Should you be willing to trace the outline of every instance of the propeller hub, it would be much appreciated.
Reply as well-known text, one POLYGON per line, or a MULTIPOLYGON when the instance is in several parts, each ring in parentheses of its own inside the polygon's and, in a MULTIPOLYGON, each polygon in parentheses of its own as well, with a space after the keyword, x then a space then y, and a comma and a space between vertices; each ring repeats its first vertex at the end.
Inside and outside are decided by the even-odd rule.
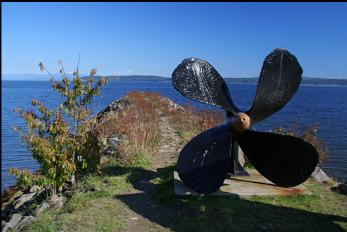
POLYGON ((249 129, 250 125, 251 124, 250 119, 248 115, 242 112, 240 112, 235 115, 235 116, 232 117, 232 126, 236 131, 241 132, 247 129, 249 129))

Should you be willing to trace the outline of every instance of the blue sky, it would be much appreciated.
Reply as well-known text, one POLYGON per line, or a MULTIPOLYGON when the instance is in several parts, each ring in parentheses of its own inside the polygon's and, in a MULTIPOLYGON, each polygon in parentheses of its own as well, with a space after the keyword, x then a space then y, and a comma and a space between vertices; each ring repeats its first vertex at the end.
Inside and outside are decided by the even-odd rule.
POLYGON ((80 71, 87 74, 91 68, 97 68, 100 75, 116 75, 147 74, 169 76, 175 68, 184 58, 193 57, 204 59, 211 63, 223 77, 251 77, 258 76, 265 56, 277 47, 286 48, 296 56, 304 69, 304 76, 331 78, 347 78, 347 3, 68 3, 2 3, 2 73, 40 73, 37 65, 41 60, 52 73, 59 71, 58 60, 62 60, 67 71, 72 72, 76 66, 79 53, 81 57, 80 71))

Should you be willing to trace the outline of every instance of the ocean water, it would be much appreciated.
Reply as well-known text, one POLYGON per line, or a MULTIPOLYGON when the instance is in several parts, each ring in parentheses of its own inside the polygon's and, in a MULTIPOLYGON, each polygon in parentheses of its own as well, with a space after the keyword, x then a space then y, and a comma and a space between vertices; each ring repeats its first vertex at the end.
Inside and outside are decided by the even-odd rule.
MULTIPOLYGON (((295 95, 285 107, 265 120, 254 126, 254 129, 261 131, 267 131, 280 126, 288 128, 295 124, 302 126, 315 124, 319 124, 320 128, 317 134, 326 142, 330 155, 330 159, 323 167, 329 175, 333 176, 340 181, 347 181, 347 121, 346 117, 347 113, 347 86, 331 86, 309 85, 301 85, 299 89, 295 95)), ((33 160, 31 154, 21 140, 17 132, 13 130, 13 126, 18 126, 25 128, 24 120, 13 110, 16 108, 31 109, 30 103, 32 99, 37 99, 43 101, 48 107, 56 107, 60 100, 59 95, 51 89, 50 82, 42 81, 2 81, 1 136, 1 170, 2 174, 1 187, 3 190, 9 186, 15 184, 15 177, 9 175, 8 171, 10 167, 24 168, 35 171, 38 167, 37 161, 33 160)), ((171 98, 178 103, 191 103, 200 108, 219 109, 214 107, 192 101, 180 95, 173 87, 170 81, 165 82, 147 81, 114 81, 102 88, 101 95, 94 98, 94 103, 90 106, 94 114, 103 109, 114 100, 126 95, 130 91, 134 90, 149 91, 155 91, 171 98)), ((242 110, 246 110, 252 105, 256 90, 256 84, 230 84, 229 87, 234 103, 242 110)))

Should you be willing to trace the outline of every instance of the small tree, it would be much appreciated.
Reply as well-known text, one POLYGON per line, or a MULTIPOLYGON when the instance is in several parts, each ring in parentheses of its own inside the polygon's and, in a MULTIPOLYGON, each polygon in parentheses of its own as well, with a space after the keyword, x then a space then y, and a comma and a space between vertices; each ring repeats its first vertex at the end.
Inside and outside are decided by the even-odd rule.
POLYGON ((9 173, 16 176, 18 184, 22 186, 26 186, 37 185, 46 187, 50 190, 50 194, 55 195, 58 189, 63 187, 70 181, 74 185, 76 172, 97 171, 99 166, 101 145, 93 131, 96 121, 95 117, 91 117, 91 111, 87 108, 94 96, 99 95, 101 87, 108 82, 105 78, 101 78, 94 84, 95 79, 96 69, 91 70, 89 78, 84 81, 79 75, 78 68, 73 74, 72 86, 66 75, 62 64, 60 61, 62 78, 61 82, 55 81, 54 78, 44 65, 40 61, 39 66, 42 71, 46 71, 51 77, 52 88, 60 94, 64 99, 62 103, 54 110, 50 110, 41 102, 37 100, 33 100, 31 104, 37 109, 38 112, 16 109, 27 123, 28 130, 25 134, 20 128, 16 128, 21 135, 22 141, 26 143, 34 158, 39 162, 40 166, 39 172, 33 173, 27 170, 20 170, 16 168, 11 168, 9 173))

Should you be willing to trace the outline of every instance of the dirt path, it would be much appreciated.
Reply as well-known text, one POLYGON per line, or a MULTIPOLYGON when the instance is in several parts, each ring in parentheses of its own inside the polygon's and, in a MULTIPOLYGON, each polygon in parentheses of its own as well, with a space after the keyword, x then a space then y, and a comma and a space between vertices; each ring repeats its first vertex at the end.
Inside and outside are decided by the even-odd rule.
POLYGON ((156 200, 154 197, 157 187, 154 181, 161 169, 169 166, 177 162, 178 155, 180 150, 180 143, 181 139, 175 134, 171 126, 167 117, 162 116, 160 126, 162 134, 162 137, 158 151, 153 158, 152 163, 143 176, 136 182, 132 184, 134 188, 125 194, 118 197, 127 205, 127 209, 124 215, 127 219, 128 223, 127 227, 125 231, 167 231, 170 229, 162 227, 159 223, 153 223, 153 221, 161 221, 163 217, 162 212, 165 211, 156 200), (151 221, 150 221, 142 215, 151 215, 151 221), (132 210, 136 208, 136 212, 132 210))
POLYGON ((164 116, 160 118, 161 120, 160 128, 161 127, 162 138, 158 152, 155 156, 155 158, 152 163, 152 170, 155 169, 165 167, 172 164, 172 163, 176 163, 178 156, 178 154, 181 149, 180 144, 181 138, 175 134, 169 122, 168 118, 164 116))

